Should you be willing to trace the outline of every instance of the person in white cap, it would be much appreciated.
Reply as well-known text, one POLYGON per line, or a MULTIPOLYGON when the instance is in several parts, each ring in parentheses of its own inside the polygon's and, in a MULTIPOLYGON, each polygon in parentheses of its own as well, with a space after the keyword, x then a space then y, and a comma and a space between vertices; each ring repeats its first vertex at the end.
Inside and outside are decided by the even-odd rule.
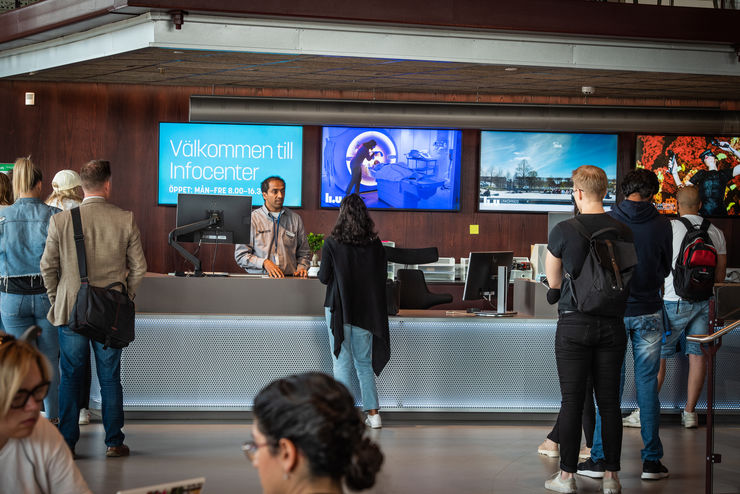
MULTIPOLYGON (((71 209, 77 207, 81 204, 83 197, 83 191, 81 185, 81 180, 79 174, 72 170, 62 170, 57 172, 52 181, 53 193, 45 200, 46 204, 64 210, 71 209)), ((86 369, 86 385, 83 385, 80 392, 80 401, 84 406, 80 409, 79 420, 79 425, 86 425, 90 423, 91 415, 87 405, 89 402, 89 394, 91 379, 91 370, 89 362, 86 369)))
POLYGON ((83 195, 80 177, 78 173, 72 170, 62 170, 57 172, 52 181, 53 193, 45 200, 46 204, 64 210, 71 209, 80 205, 83 199, 83 195))

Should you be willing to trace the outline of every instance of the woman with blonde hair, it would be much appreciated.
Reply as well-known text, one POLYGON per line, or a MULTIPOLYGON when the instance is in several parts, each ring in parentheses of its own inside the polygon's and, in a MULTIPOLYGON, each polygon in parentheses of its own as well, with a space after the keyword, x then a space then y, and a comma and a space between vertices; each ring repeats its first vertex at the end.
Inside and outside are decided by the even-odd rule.
MULTIPOLYGON (((52 185, 53 191, 46 200, 45 203, 50 206, 65 210, 71 209, 79 206, 84 198, 84 193, 81 186, 81 179, 78 173, 69 169, 57 172, 52 181, 52 185)), ((78 420, 80 425, 86 425, 90 423, 91 415, 88 408, 90 399, 91 371, 91 366, 88 361, 85 373, 86 379, 80 390, 80 399, 81 407, 78 420)))
POLYGON ((84 197, 81 185, 81 180, 79 174, 72 170, 62 170, 57 172, 52 181, 52 185, 53 191, 46 200, 45 203, 50 206, 65 210, 71 209, 80 205, 84 197))
POLYGON ((41 402, 49 391, 52 369, 46 358, 30 344, 5 334, 0 334, 0 492, 38 494, 87 494, 91 492, 73 460, 72 454, 58 430, 40 415, 41 402))
POLYGON ((0 218, 0 308, 3 325, 8 333, 19 336, 31 325, 38 325, 44 331, 37 341, 39 348, 52 364, 51 383, 48 396, 44 401, 44 409, 47 417, 53 422, 58 422, 59 412, 58 398, 59 378, 59 353, 58 330, 47 319, 50 304, 41 274, 40 262, 45 246, 50 219, 59 209, 48 206, 41 201, 42 185, 42 174, 29 158, 18 158, 13 169, 13 189, 16 200, 14 204, 4 209, 0 218))

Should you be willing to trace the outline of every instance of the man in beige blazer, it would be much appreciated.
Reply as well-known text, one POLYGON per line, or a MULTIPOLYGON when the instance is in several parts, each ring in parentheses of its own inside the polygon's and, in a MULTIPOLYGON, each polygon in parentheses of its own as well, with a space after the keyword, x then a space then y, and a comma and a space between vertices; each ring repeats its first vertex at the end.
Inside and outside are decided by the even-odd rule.
MULTIPOLYGON (((130 450, 123 442, 123 400, 120 372, 121 349, 103 349, 103 345, 70 330, 69 324, 80 285, 80 279, 71 213, 69 209, 51 217, 45 250, 41 260, 41 270, 51 305, 47 318, 59 328, 61 380, 60 389, 60 431, 73 453, 79 434, 79 408, 86 405, 79 402, 79 391, 85 379, 85 364, 89 359, 89 350, 91 343, 95 355, 97 375, 101 388, 103 425, 105 430, 106 457, 128 456, 130 450)), ((131 213, 107 202, 111 189, 111 175, 109 161, 93 160, 84 165, 80 172, 85 198, 79 207, 85 246, 88 277, 91 285, 104 286, 114 282, 124 282, 132 299, 146 271, 146 263, 141 243, 139 230, 131 213)))

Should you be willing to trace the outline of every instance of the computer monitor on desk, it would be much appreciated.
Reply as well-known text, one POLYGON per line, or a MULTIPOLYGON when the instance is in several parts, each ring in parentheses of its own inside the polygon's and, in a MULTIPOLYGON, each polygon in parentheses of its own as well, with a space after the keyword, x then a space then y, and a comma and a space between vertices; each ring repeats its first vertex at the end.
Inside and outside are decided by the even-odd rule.
POLYGON ((168 241, 179 253, 194 265, 194 276, 203 276, 200 260, 184 248, 179 242, 188 242, 218 244, 250 244, 251 211, 252 201, 251 196, 234 196, 191 194, 178 194, 176 228, 170 232, 168 241))
POLYGON ((497 302, 495 311, 481 311, 480 315, 512 315, 513 313, 506 311, 506 303, 508 291, 509 277, 513 260, 513 251, 501 251, 497 252, 469 252, 468 270, 463 295, 463 300, 468 301, 485 299, 493 308, 492 298, 495 293, 497 302))

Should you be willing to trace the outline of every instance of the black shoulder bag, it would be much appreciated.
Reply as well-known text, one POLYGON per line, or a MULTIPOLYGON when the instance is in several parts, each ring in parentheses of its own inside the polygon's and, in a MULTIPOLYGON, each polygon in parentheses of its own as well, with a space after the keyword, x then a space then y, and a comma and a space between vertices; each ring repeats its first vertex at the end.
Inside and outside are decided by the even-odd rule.
POLYGON ((114 282, 103 288, 90 285, 87 277, 86 255, 79 207, 71 210, 80 277, 80 287, 74 307, 69 328, 77 333, 104 344, 104 349, 109 347, 116 348, 126 347, 135 337, 135 306, 128 296, 126 286, 120 282, 114 282), (120 285, 120 291, 114 288, 120 285))

